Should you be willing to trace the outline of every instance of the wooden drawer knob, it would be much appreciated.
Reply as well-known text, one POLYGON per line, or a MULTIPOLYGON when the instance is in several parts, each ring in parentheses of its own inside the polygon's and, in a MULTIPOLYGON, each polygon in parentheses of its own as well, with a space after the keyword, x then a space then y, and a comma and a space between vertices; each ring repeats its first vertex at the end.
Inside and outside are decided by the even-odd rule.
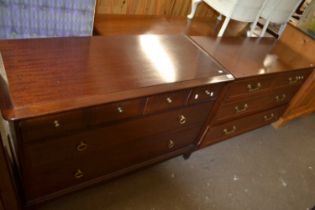
POLYGON ((60 126, 60 124, 58 120, 54 120, 54 122, 53 123, 55 128, 61 127, 60 126))
POLYGON ((244 104, 242 107, 238 106, 235 107, 236 112, 238 113, 246 111, 248 108, 248 104, 244 104))
POLYGON ((259 81, 256 85, 248 84, 247 87, 249 92, 257 91, 261 89, 262 86, 260 82, 259 81))
POLYGON ((82 179, 80 178, 84 177, 84 173, 79 169, 75 172, 74 177, 77 179, 82 179))
POLYGON ((168 148, 170 149, 174 148, 175 144, 173 140, 169 140, 168 148))
POLYGON ((77 146, 76 148, 78 152, 81 152, 86 150, 88 145, 84 142, 82 140, 77 146))
POLYGON ((182 125, 186 123, 186 121, 187 121, 185 116, 184 115, 180 115, 179 118, 179 123, 182 125))
POLYGON ((268 116, 269 115, 264 115, 264 119, 265 121, 269 121, 273 119, 274 118, 274 114, 272 113, 268 116))
POLYGON ((227 135, 233 134, 237 129, 236 126, 233 126, 232 129, 228 130, 227 128, 223 130, 224 134, 227 135))

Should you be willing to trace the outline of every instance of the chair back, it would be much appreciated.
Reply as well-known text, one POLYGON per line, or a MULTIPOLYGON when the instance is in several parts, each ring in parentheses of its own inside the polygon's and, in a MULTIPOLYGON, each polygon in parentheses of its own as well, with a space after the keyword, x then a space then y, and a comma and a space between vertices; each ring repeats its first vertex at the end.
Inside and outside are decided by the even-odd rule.
POLYGON ((265 19, 268 20, 273 23, 280 24, 286 23, 292 15, 293 13, 297 8, 301 1, 302 0, 267 0, 267 1, 263 9, 260 16, 265 19))

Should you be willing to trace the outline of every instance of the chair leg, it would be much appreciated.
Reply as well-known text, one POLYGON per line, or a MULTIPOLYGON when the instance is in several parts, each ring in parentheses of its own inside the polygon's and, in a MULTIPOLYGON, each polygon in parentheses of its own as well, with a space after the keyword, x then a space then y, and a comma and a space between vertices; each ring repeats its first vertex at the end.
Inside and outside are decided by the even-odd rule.
POLYGON ((267 29, 270 22, 269 20, 266 20, 266 23, 265 23, 263 28, 260 34, 260 37, 263 37, 265 34, 267 29))
POLYGON ((191 13, 186 17, 189 19, 193 19, 193 18, 195 15, 197 7, 202 1, 203 0, 192 0, 191 13))
POLYGON ((223 24, 217 36, 220 37, 222 37, 227 27, 230 20, 230 17, 225 17, 224 23, 223 24))
POLYGON ((250 30, 247 34, 248 37, 252 37, 255 30, 258 22, 259 20, 259 16, 257 16, 255 20, 250 26, 250 30))
POLYGON ((278 32, 278 38, 279 40, 281 36, 287 25, 287 23, 283 23, 285 24, 281 24, 281 25, 278 32))

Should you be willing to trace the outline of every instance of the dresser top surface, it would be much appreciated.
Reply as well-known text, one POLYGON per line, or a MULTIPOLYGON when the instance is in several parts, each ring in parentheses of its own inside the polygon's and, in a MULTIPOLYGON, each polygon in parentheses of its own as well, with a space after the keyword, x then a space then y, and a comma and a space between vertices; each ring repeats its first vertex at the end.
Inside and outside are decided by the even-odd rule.
POLYGON ((221 38, 198 36, 192 36, 191 39, 200 46, 210 55, 216 59, 219 63, 225 67, 225 69, 231 72, 235 78, 243 78, 267 74, 277 73, 294 70, 313 68, 313 64, 309 61, 301 56, 286 45, 273 38, 255 38, 233 37, 225 37, 221 38))
POLYGON ((120 36, 40 39, 0 41, 0 49, 5 71, 1 71, 1 83, 2 97, 1 110, 4 117, 11 120, 20 119, 79 108, 126 99, 213 83, 227 81, 233 79, 230 73, 225 71, 218 63, 209 58, 207 54, 195 45, 185 36, 171 36, 142 35, 138 36, 120 36))

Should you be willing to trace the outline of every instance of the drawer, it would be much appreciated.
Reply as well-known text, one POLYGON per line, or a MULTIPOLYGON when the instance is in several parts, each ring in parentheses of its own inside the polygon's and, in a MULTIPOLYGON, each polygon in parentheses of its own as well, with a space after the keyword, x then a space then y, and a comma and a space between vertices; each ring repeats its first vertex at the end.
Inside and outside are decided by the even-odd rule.
POLYGON ((37 141, 36 144, 28 145, 25 149, 25 154, 27 170, 24 174, 26 194, 27 199, 31 200, 44 195, 55 192, 98 177, 129 167, 160 156, 189 145, 193 144, 200 131, 201 124, 186 128, 184 128, 174 131, 147 137, 125 141, 123 138, 114 139, 110 139, 105 135, 97 139, 91 138, 86 141, 87 146, 85 151, 76 152, 77 146, 76 142, 82 141, 79 139, 70 139, 62 148, 63 142, 67 139, 60 139, 55 142, 51 141, 47 144, 41 144, 37 141), (59 157, 65 155, 62 161, 59 157), (58 150, 58 155, 55 154, 58 150), (60 153, 67 152, 67 154, 60 153))
POLYGON ((211 127, 206 135, 206 136, 202 144, 202 148, 203 147, 212 143, 229 138, 233 136, 238 135, 247 131, 250 130, 260 127, 264 125, 269 124, 277 120, 282 114, 285 110, 286 106, 282 106, 277 108, 266 111, 246 117, 228 122, 224 124, 217 126, 211 127))
POLYGON ((181 107, 187 104, 187 101, 189 96, 190 90, 184 90, 180 91, 172 92, 156 95, 149 97, 146 106, 145 113, 152 113, 170 109, 174 108, 181 107))
POLYGON ((296 88, 292 88, 278 89, 266 96, 258 97, 254 97, 244 100, 228 103, 223 103, 218 110, 214 118, 214 123, 220 123, 225 121, 231 119, 243 116, 271 108, 288 103, 294 95, 296 91, 296 88))
POLYGON ((215 100, 219 94, 224 84, 218 84, 214 85, 210 85, 196 88, 193 89, 189 99, 189 104, 193 104, 205 102, 213 100, 215 100))
POLYGON ((140 98, 142 99, 136 99, 125 101, 114 103, 103 105, 91 108, 87 110, 87 114, 89 118, 89 124, 93 125, 101 123, 104 123, 112 121, 119 120, 142 115, 146 99, 144 98, 140 98))
POLYGON ((20 125, 24 141, 38 140, 39 139, 55 136, 63 134, 73 130, 85 128, 86 124, 83 113, 80 109, 76 111, 66 112, 58 114, 43 116, 45 117, 41 117, 20 121, 20 125))
POLYGON ((311 72, 310 70, 300 70, 302 71, 297 71, 285 73, 283 73, 278 76, 274 79, 273 86, 277 88, 277 87, 288 86, 299 86, 304 83, 304 82, 307 78, 311 72))
POLYGON ((267 76, 259 76, 261 77, 250 78, 231 82, 228 87, 226 93, 225 101, 229 101, 236 100, 241 98, 245 98, 251 96, 260 94, 271 88, 273 80, 273 77, 267 76))

